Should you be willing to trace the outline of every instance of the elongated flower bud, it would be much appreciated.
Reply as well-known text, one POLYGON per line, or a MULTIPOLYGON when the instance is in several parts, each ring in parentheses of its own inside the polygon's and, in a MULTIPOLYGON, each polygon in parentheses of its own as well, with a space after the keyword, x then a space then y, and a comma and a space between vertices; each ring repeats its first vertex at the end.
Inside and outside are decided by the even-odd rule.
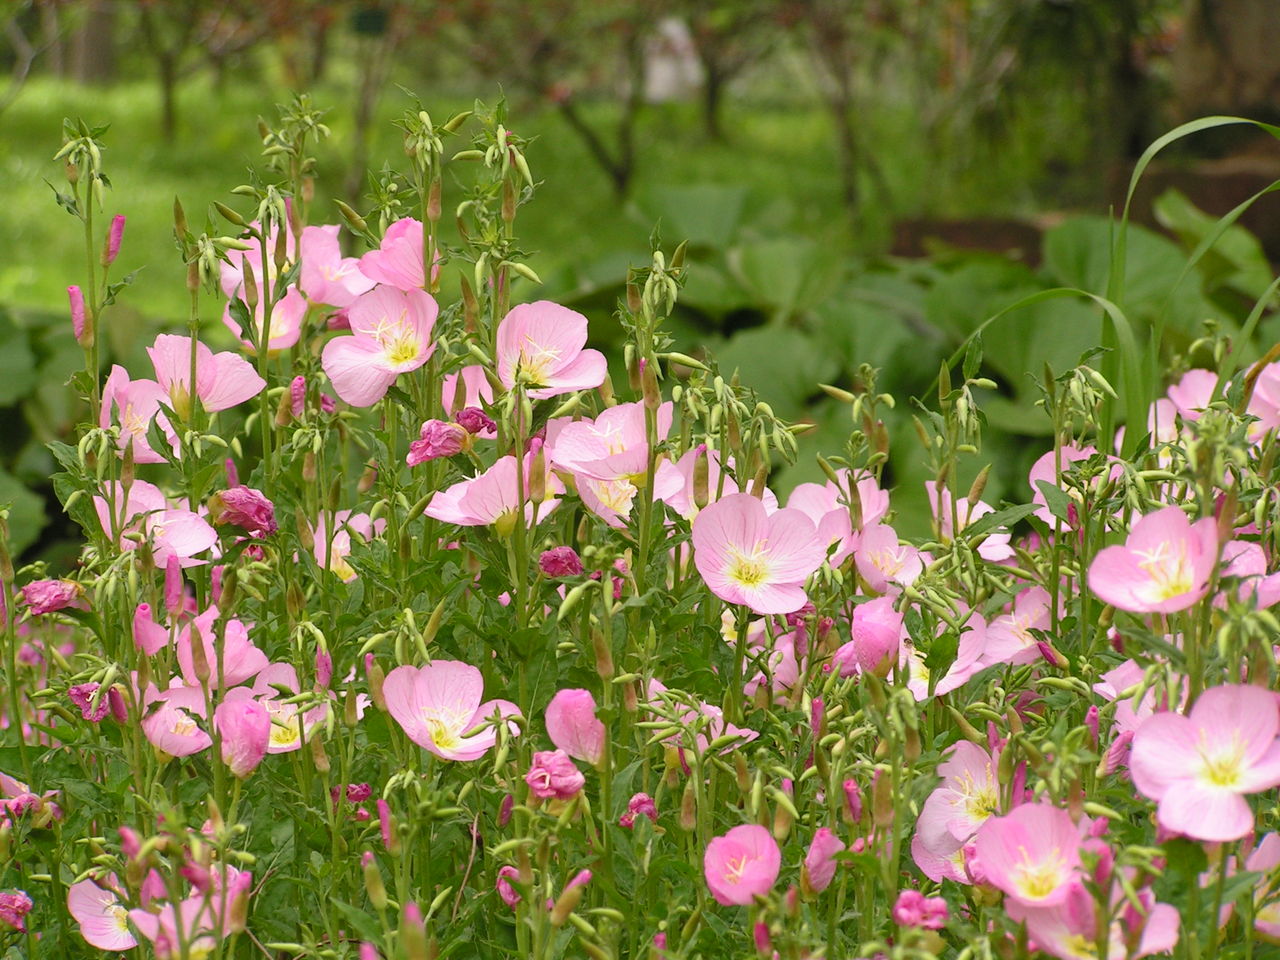
POLYGON ((79 286, 73 285, 67 288, 73 331, 77 341, 84 349, 89 349, 94 344, 94 332, 87 322, 86 308, 83 294, 79 286))
POLYGON ((125 215, 115 215, 112 220, 104 248, 101 260, 103 266, 109 266, 114 262, 119 252, 123 236, 126 220, 125 215))

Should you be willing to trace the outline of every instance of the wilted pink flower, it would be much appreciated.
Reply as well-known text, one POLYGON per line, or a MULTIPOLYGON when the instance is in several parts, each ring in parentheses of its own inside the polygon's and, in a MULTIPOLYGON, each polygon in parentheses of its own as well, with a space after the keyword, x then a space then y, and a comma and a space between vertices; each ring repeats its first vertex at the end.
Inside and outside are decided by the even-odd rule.
POLYGON ((33 615, 41 615, 64 609, 73 605, 83 595, 83 590, 79 584, 68 580, 46 579, 34 581, 24 586, 21 591, 22 601, 27 604, 33 615))
MULTIPOLYGON (((497 728, 489 722, 495 716, 504 717, 520 716, 519 708, 507 700, 492 700, 482 703, 483 679, 479 669, 461 662, 438 660, 419 668, 406 665, 398 667, 387 675, 383 688, 388 711, 413 742, 445 760, 474 760, 487 752, 497 741, 497 728)), ((518 733, 518 727, 508 721, 508 728, 512 734, 518 733)))
POLYGON ((637 817, 642 816, 647 817, 656 824, 658 817, 655 801, 646 793, 641 792, 633 795, 628 804, 627 812, 622 815, 619 820, 619 825, 628 829, 632 828, 637 817))
MULTIPOLYGON (((238 354, 230 352, 213 353, 205 344, 196 342, 196 379, 195 392, 206 412, 217 412, 231 408, 259 394, 267 385, 246 359, 238 354)), ((172 408, 184 421, 191 411, 191 389, 190 378, 192 338, 177 335, 161 334, 147 350, 156 374, 156 380, 168 396, 172 408)))
POLYGON ((322 365, 340 398, 355 407, 368 407, 380 400, 400 374, 418 369, 430 358, 435 348, 432 331, 438 312, 437 302, 420 288, 403 291, 380 285, 357 298, 348 311, 353 336, 341 336, 329 341, 322 351, 322 365))
POLYGON ((1241 685, 1222 685, 1203 692, 1187 716, 1169 712, 1156 714, 1144 720, 1134 736, 1129 770, 1140 793, 1158 802, 1157 819, 1162 827, 1202 841, 1227 841, 1239 839, 1253 829, 1255 816, 1243 796, 1280 786, 1280 715, 1274 693, 1257 687, 1241 685))
POLYGON ((585 349, 588 322, 585 316, 548 300, 515 306, 500 322, 497 333, 497 374, 502 384, 510 391, 518 382, 527 385, 530 398, 543 399, 580 390, 594 389, 603 382, 607 369, 605 357, 596 350, 585 349))
POLYGON ((539 568, 545 576, 552 578, 559 578, 571 576, 577 576, 583 573, 583 566, 580 558, 575 550, 571 546, 561 545, 544 551, 539 557, 539 568))
POLYGON ((302 292, 312 303, 341 308, 347 307, 359 296, 372 288, 375 281, 361 271, 359 258, 342 256, 339 241, 339 227, 335 225, 304 226, 300 240, 300 253, 301 263, 298 284, 302 292))
POLYGON ((811 889, 819 894, 828 887, 834 878, 837 866, 836 855, 845 849, 845 845, 828 827, 821 827, 816 831, 804 860, 804 874, 811 889))
POLYGON ((1126 611, 1168 613, 1184 610, 1198 602, 1208 591, 1210 576, 1217 558, 1217 521, 1210 516, 1192 524, 1179 507, 1170 506, 1146 515, 1137 521, 1124 545, 1106 547, 1096 555, 1089 569, 1088 580, 1090 589, 1105 602, 1126 611))
POLYGON ((24 890, 0 892, 0 923, 12 929, 25 932, 24 920, 33 907, 33 902, 24 890))
POLYGON ((106 246, 102 260, 104 266, 109 266, 114 262, 118 255, 121 245, 126 222, 126 216, 117 214, 112 218, 106 246))
POLYGON ((67 290, 70 306, 70 314, 72 322, 74 335, 78 341, 82 341, 85 335, 86 321, 86 306, 81 288, 77 285, 70 285, 67 290))
POLYGON ((121 905, 117 892, 119 885, 117 878, 113 875, 106 877, 106 888, 89 877, 68 887, 67 908, 78 924, 82 935, 86 942, 97 949, 109 951, 123 951, 135 947, 138 943, 128 927, 128 910, 121 905))
MULTIPOLYGON (((442 385, 442 408, 448 414, 456 418, 466 410, 480 410, 494 402, 494 390, 484 367, 472 364, 445 376, 442 385)), ((490 428, 485 434, 489 437, 496 435, 496 425, 490 421, 490 428)))
POLYGON ((525 776, 525 780, 534 796, 540 799, 552 799, 567 800, 576 795, 585 784, 585 777, 576 767, 565 751, 558 749, 554 751, 539 751, 534 753, 531 768, 525 776))
POLYGON ((900 892, 892 910, 893 920, 900 926, 936 930, 941 929, 946 923, 949 913, 946 901, 941 897, 925 898, 919 891, 908 889, 900 892))
POLYGON ((1080 855, 1081 835, 1068 812, 1047 803, 1028 803, 1017 807, 1005 816, 990 816, 976 832, 976 851, 988 883, 1002 890, 1014 901, 1024 906, 1049 907, 1062 904, 1082 877, 1080 855))
POLYGON ((254 537, 266 537, 276 532, 277 526, 274 514, 274 505, 261 491, 244 485, 237 485, 216 493, 210 499, 208 505, 210 518, 215 525, 229 524, 240 527, 254 537))
POLYGON ((472 406, 464 408, 455 414, 454 420, 471 435, 483 434, 487 436, 493 436, 496 432, 496 423, 479 408, 472 406))
POLYGON ((724 906, 752 904, 757 896, 764 896, 772 887, 780 870, 781 853, 775 840, 766 828, 752 824, 732 828, 724 835, 710 840, 704 855, 704 875, 711 893, 717 902, 724 906))
POLYGON ((109 707, 109 700, 107 695, 103 695, 95 708, 92 702, 94 696, 99 689, 99 684, 90 682, 73 686, 68 689, 68 697, 80 710, 83 719, 96 723, 100 722, 107 714, 109 707))
POLYGON ((512 885, 510 880, 518 880, 519 872, 516 867, 509 865, 503 865, 497 872, 496 888, 500 897, 509 908, 514 909, 521 902, 522 898, 512 885))
POLYGON ((468 431, 457 423, 433 419, 423 422, 420 431, 420 439, 411 442, 406 458, 406 463, 411 467, 435 459, 454 456, 463 450, 470 438, 468 431))
POLYGON ((779 614, 798 610, 807 600, 803 583, 823 562, 825 551, 810 520, 797 510, 783 509, 769 517, 762 502, 748 494, 734 494, 711 504, 700 512, 692 524, 695 566, 711 591, 726 603, 742 603, 758 614, 779 614))
POLYGON ((224 701, 214 710, 214 724, 221 738, 221 753, 223 761, 237 778, 243 779, 253 772, 266 754, 272 731, 272 720, 265 706, 255 699, 224 701))
POLYGON ((545 710, 545 720, 548 734, 553 744, 571 757, 595 765, 599 764, 603 755, 606 732, 604 725, 596 716, 596 703, 592 694, 585 689, 562 689, 555 694, 545 710))

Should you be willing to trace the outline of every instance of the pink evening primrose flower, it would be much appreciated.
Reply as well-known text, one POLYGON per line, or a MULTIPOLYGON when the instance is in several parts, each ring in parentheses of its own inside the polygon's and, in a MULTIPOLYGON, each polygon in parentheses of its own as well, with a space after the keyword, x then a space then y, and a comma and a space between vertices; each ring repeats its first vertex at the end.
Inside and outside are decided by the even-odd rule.
MULTIPOLYGON (((217 652, 215 623, 219 615, 217 607, 211 606, 183 628, 176 642, 176 657, 184 682, 193 687, 199 687, 201 682, 194 665, 193 650, 194 635, 200 639, 210 675, 206 681, 211 689, 219 688, 219 664, 217 652)), ((226 687, 236 686, 254 677, 269 664, 268 657, 249 639, 248 628, 240 619, 227 619, 223 627, 221 675, 226 687)))
POLYGON ((1106 547, 1097 554, 1089 569, 1088 585, 1099 598, 1121 610, 1140 613, 1168 613, 1188 609, 1208 593, 1210 576, 1217 558, 1217 523, 1210 517, 1191 523, 1179 507, 1171 506, 1140 517, 1124 544, 1106 547))
MULTIPOLYGON (((853 542, 853 556, 859 574, 867 581, 867 585, 877 593, 898 593, 898 588, 912 584, 923 573, 924 559, 918 549, 901 541, 893 528, 883 523, 866 525, 853 542)), ((831 561, 837 566, 841 559, 838 551, 831 561)))
MULTIPOLYGON (((360 258, 358 266, 361 273, 372 280, 401 291, 408 291, 425 288, 424 257, 424 233, 422 224, 419 220, 411 218, 401 218, 388 227, 381 242, 379 249, 367 252, 360 258)), ((438 261, 432 268, 433 278, 439 275, 440 267, 438 261)))
POLYGON ((361 271, 359 258, 342 256, 338 237, 340 228, 336 225, 303 227, 300 241, 301 257, 299 285, 305 297, 313 303, 339 308, 348 307, 358 297, 372 288, 376 282, 361 271))
MULTIPOLYGON (((483 679, 479 669, 461 662, 438 660, 419 668, 406 665, 392 670, 384 681, 383 692, 389 712, 413 742, 445 760, 475 760, 494 747, 499 732, 489 721, 496 715, 503 717, 520 716, 519 708, 509 701, 497 699, 482 703, 483 679)), ((516 724, 508 722, 508 728, 514 736, 520 731, 516 724)))
POLYGON ((549 301, 538 301, 514 307, 499 324, 496 341, 497 353, 497 372, 500 382, 510 391, 518 382, 526 384, 530 398, 544 399, 580 390, 594 389, 602 383, 607 371, 606 359, 598 350, 585 349, 588 321, 584 315, 549 301))
MULTIPOLYGON (((1099 920, 1094 896, 1081 885, 1074 886, 1063 903, 1048 907, 1027 907, 1013 901, 1008 905, 1010 919, 1025 922, 1028 934, 1040 951, 1063 960, 1096 960, 1099 920)), ((1111 894, 1111 924, 1108 932, 1109 956, 1135 959, 1151 955, 1171 952, 1178 942, 1180 918, 1177 909, 1167 904, 1157 903, 1150 889, 1136 890, 1137 907, 1129 902, 1119 884, 1115 884, 1111 894)))
MULTIPOLYGON (((214 354, 205 344, 196 342, 196 379, 195 392, 205 410, 211 413, 229 409, 259 394, 267 385, 244 357, 227 351, 214 354)), ((192 343, 189 337, 161 333, 147 350, 156 374, 156 380, 169 397, 169 406, 184 420, 189 414, 191 407, 190 367, 192 343)))
MULTIPOLYGON (((982 501, 971 504, 966 497, 954 503, 954 525, 958 525, 959 530, 953 529, 953 508, 951 491, 945 487, 939 490, 936 482, 931 480, 925 482, 929 504, 938 523, 941 535, 944 540, 952 539, 967 526, 984 516, 995 512, 995 508, 982 501)), ((978 548, 979 555, 987 561, 998 562, 1012 558, 1014 553, 1010 544, 1011 536, 1006 532, 993 532, 986 534, 978 548)))
POLYGON ((761 826, 750 824, 732 828, 724 835, 710 840, 704 855, 704 876, 714 899, 723 906, 751 905, 757 896, 765 896, 773 886, 780 870, 781 854, 778 845, 769 831, 761 826))
POLYGON ((89 945, 101 950, 117 952, 131 949, 137 945, 137 940, 129 930, 127 909, 121 905, 117 890, 119 885, 116 877, 112 875, 105 878, 107 886, 103 886, 90 877, 69 886, 67 897, 68 910, 79 925, 81 935, 89 945))
POLYGON ((1163 828, 1203 841, 1228 841, 1242 838, 1254 828, 1254 816, 1244 796, 1280 786, 1280 714, 1274 693, 1256 687, 1231 684, 1210 688, 1198 698, 1187 717, 1169 711, 1148 717, 1135 732, 1130 759, 1130 772, 1140 793, 1158 802, 1156 819, 1163 828))
POLYGON ((432 331, 438 312, 437 302, 420 289, 403 291, 381 285, 357 298, 348 310, 353 337, 341 336, 329 341, 322 351, 322 365, 340 398, 355 407, 368 407, 380 400, 400 374, 418 369, 429 359, 435 348, 432 331))
POLYGON ((1017 807, 1006 816, 993 816, 985 821, 976 833, 976 853, 989 883, 1005 892, 1011 900, 1023 906, 1046 907, 1062 904, 1083 877, 1080 858, 1081 834, 1067 811, 1045 803, 1028 803, 1017 807))
POLYGON ((366 542, 382 532, 386 524, 385 517, 374 521, 368 514, 342 510, 334 515, 335 532, 330 536, 326 526, 325 515, 321 514, 315 529, 313 554, 318 565, 330 570, 345 582, 351 582, 358 576, 346 558, 351 554, 353 535, 366 542))
POLYGON ((545 721, 548 735, 554 745, 576 759, 595 765, 599 764, 603 755, 606 730, 603 724, 596 716, 596 703, 592 694, 584 689, 561 689, 553 697, 545 710, 545 721))
MULTIPOLYGON (((722 470, 719 457, 715 450, 708 449, 705 444, 699 444, 687 452, 674 464, 664 458, 658 463, 655 481, 654 499, 663 501, 680 516, 691 522, 699 512, 696 500, 695 468, 704 460, 707 473, 706 495, 709 502, 744 491, 731 475, 734 465, 730 457, 726 470, 722 470)), ((771 514, 778 509, 777 497, 766 487, 762 494, 766 512, 771 514)))
POLYGON ((916 836, 925 850, 937 857, 950 857, 972 838, 979 828, 999 811, 1000 805, 996 758, 980 747, 966 740, 955 743, 937 771, 942 780, 925 801, 917 822, 916 836))
MULTIPOLYGON (((429 517, 462 526, 494 526, 499 535, 508 535, 514 528, 520 491, 517 481, 516 457, 507 456, 499 459, 487 470, 473 478, 461 481, 435 494, 425 511, 429 517)), ((564 491, 564 484, 544 466, 544 491, 547 498, 536 504, 528 500, 530 475, 538 458, 534 452, 525 457, 524 510, 526 525, 532 527, 543 521, 560 502, 554 496, 564 491)))
POLYGON ((165 566, 171 557, 176 557, 182 567, 204 562, 191 558, 217 544, 217 533, 209 523, 193 511, 173 508, 158 487, 146 481, 136 479, 129 488, 126 500, 123 486, 116 482, 109 484, 105 493, 114 498, 113 505, 104 497, 94 496, 93 501, 98 518, 107 537, 114 537, 119 548, 126 551, 136 549, 138 543, 135 534, 151 541, 154 561, 159 566, 165 566))
POLYGON ((794 613, 808 601, 803 584, 825 559, 825 549, 810 519, 798 510, 781 509, 769 517, 762 502, 749 494, 733 494, 705 507, 691 525, 695 565, 710 590, 724 602, 744 604, 758 614, 794 613))
POLYGON ((265 706, 255 699, 227 700, 216 707, 214 713, 214 725, 220 735, 222 760, 237 778, 242 779, 250 775, 266 755, 273 727, 272 720, 265 706))
POLYGON ((197 687, 175 686, 164 692, 147 695, 144 706, 145 715, 141 725, 144 735, 158 750, 175 757, 189 756, 207 749, 213 743, 211 738, 198 722, 206 717, 207 705, 203 691, 197 687))
POLYGON ((167 418, 161 410, 161 403, 168 404, 172 402, 166 390, 153 380, 131 380, 125 368, 115 364, 103 385, 99 422, 99 426, 107 430, 115 420, 119 427, 119 447, 122 455, 129 445, 133 445, 133 456, 136 463, 165 463, 165 458, 150 446, 149 433, 153 421, 158 424, 172 446, 176 445, 177 439, 167 418))

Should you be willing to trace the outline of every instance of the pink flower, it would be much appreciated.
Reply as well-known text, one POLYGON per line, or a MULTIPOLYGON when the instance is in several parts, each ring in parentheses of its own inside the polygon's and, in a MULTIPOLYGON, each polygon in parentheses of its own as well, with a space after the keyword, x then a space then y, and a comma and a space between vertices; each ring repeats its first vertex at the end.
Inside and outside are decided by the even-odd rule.
POLYGON ((24 920, 33 907, 33 902, 24 890, 0 892, 0 923, 12 929, 25 932, 24 920))
POLYGON ((528 394, 532 399, 543 399, 580 390, 594 389, 603 382, 607 369, 604 356, 596 350, 585 349, 588 321, 583 315, 547 300, 515 306, 499 324, 496 340, 497 352, 497 373, 500 381, 509 391, 519 382, 529 387, 528 394))
POLYGON ((90 682, 73 686, 68 689, 68 699, 80 709, 82 718, 94 723, 98 723, 104 719, 110 707, 110 701, 108 693, 104 693, 95 708, 93 701, 94 696, 100 688, 99 684, 90 682))
POLYGON ((310 302, 341 308, 348 307, 357 297, 371 289, 376 282, 361 271, 359 258, 342 258, 338 237, 340 228, 336 225, 306 226, 301 233, 299 286, 310 302))
MULTIPOLYGON (((387 675, 383 688, 388 711, 413 742, 445 760, 474 760, 485 754, 497 741, 497 727, 488 722, 495 717, 520 717, 519 707, 505 700, 492 700, 482 703, 483 681, 480 670, 462 662, 438 660, 419 668, 406 665, 398 667, 387 675)), ((516 724, 508 722, 508 729, 514 735, 520 731, 516 724)))
POLYGON ((83 590, 79 584, 69 580, 51 579, 32 581, 21 589, 21 599, 30 608, 32 615, 40 615, 64 609, 73 605, 83 595, 83 590))
POLYGON ((352 534, 366 542, 382 532, 386 523, 383 517, 375 521, 367 514, 342 510, 334 514, 335 532, 330 537, 325 524, 323 513, 316 524, 313 553, 317 563, 323 568, 331 570, 345 582, 351 582, 358 576, 346 559, 352 551, 352 534))
POLYGON ((177 686, 163 692, 146 696, 144 708, 145 715, 141 724, 144 734, 152 744, 165 753, 177 757, 189 756, 207 749, 212 743, 211 737, 200 726, 198 721, 206 718, 206 701, 202 691, 195 687, 177 686))
POLYGON ((962 739, 952 746, 945 760, 936 768, 941 781, 925 801, 917 823, 917 837, 925 850, 937 857, 949 858, 973 837, 980 827, 1000 809, 1000 787, 997 777, 997 759, 980 747, 962 739))
POLYGON ((237 618, 228 619, 223 626, 221 665, 217 653, 215 623, 220 615, 217 607, 211 606, 181 630, 176 647, 176 658, 184 680, 190 686, 199 688, 202 678, 197 675, 193 654, 194 637, 199 637, 209 672, 206 681, 211 689, 220 687, 220 675, 226 687, 236 686, 253 677, 268 665, 269 659, 249 638, 247 626, 237 618))
MULTIPOLYGON (((296 346, 301 335, 302 325, 308 309, 308 303, 296 287, 291 285, 287 289, 283 297, 273 304, 270 322, 267 326, 267 350, 269 355, 296 346)), ((266 295, 258 277, 258 302, 254 309, 251 331, 245 331, 231 311, 230 302, 224 308, 223 323, 240 341, 243 348, 250 353, 256 353, 255 342, 261 338, 266 315, 266 295)))
MULTIPOLYGON (((414 218, 403 218, 396 221, 386 230, 379 248, 363 255, 359 261, 359 270, 365 277, 404 292, 425 287, 424 256, 424 233, 422 223, 414 218)), ((439 275, 439 263, 433 264, 432 275, 439 275)))
POLYGON ((942 897, 925 898, 918 890, 902 890, 892 909, 893 920, 900 926, 936 930, 941 929, 946 923, 949 913, 946 902, 942 897))
POLYGON ((519 871, 513 865, 505 865, 499 868, 495 886, 500 897, 509 908, 515 909, 522 899, 521 895, 512 887, 511 880, 519 880, 519 871))
MULTIPOLYGON (((912 584, 920 576, 924 565, 921 553, 913 546, 901 542, 893 528, 883 524, 877 523, 865 527, 857 536, 853 554, 858 572, 864 578, 871 589, 879 593, 890 592, 890 584, 896 588, 912 584)), ((832 558, 833 564, 839 565, 838 554, 832 558)))
POLYGON ((851 630, 853 653, 861 670, 884 678, 897 661, 899 642, 903 634, 903 614, 894 610, 894 601, 888 597, 881 597, 855 607, 851 621, 851 630))
MULTIPOLYGON (((514 529, 519 492, 515 456, 507 456, 499 459, 486 471, 471 479, 461 481, 435 494, 425 512, 435 519, 463 526, 494 526, 500 535, 508 535, 514 529)), ((544 467, 544 490, 547 498, 536 504, 529 500, 529 481, 537 456, 531 453, 524 458, 524 513, 527 526, 534 526, 544 520, 560 502, 554 496, 564 491, 563 483, 544 467)))
POLYGON ((1006 816, 993 816, 985 821, 976 833, 976 853, 986 874, 988 883, 1002 890, 1015 902, 1023 906, 1046 907, 1063 904, 1082 878, 1080 854, 1081 835, 1068 812, 1046 803, 1028 803, 1017 807, 1006 816))
MULTIPOLYGON (((548 424, 547 455, 556 466, 570 472, 604 480, 610 480, 645 473, 648 461, 648 443, 646 429, 646 410, 641 402, 619 404, 606 409, 595 420, 585 419, 576 420, 558 419, 548 424)), ((656 414, 657 437, 664 440, 672 423, 673 405, 668 401, 660 406, 656 414)))
POLYGON ((237 778, 243 779, 253 772, 266 754, 272 731, 272 720, 266 708, 255 700, 228 700, 218 705, 214 712, 214 724, 221 738, 221 753, 223 761, 237 778))
POLYGON ((1048 631, 1051 623, 1049 593, 1040 587, 1031 587, 1021 591, 1014 600, 1013 611, 993 619, 988 626, 986 642, 982 656, 982 666, 1004 663, 1019 665, 1036 662, 1040 655, 1037 648, 1037 639, 1032 630, 1048 631))
POLYGON ((764 897, 772 887, 780 870, 781 854, 776 842, 768 830, 758 825, 750 824, 736 827, 710 841, 704 855, 704 876, 713 897, 722 905, 751 905, 757 896, 764 897))
MULTIPOLYGON (((954 503, 954 520, 959 529, 953 529, 953 516, 952 493, 946 488, 939 489, 935 481, 925 481, 928 500, 944 540, 952 539, 967 526, 983 516, 996 512, 994 508, 981 500, 971 505, 966 497, 954 503)), ((979 555, 990 562, 999 562, 1013 557, 1014 553, 1010 544, 1011 536, 1006 532, 991 532, 984 536, 978 548, 979 555)))
POLYGON ((113 951, 123 951, 135 947, 138 943, 128 927, 128 911, 121 905, 117 892, 119 885, 116 877, 112 875, 106 878, 107 888, 88 878, 68 887, 67 902, 68 910, 79 925, 81 934, 88 944, 100 950, 113 951))
MULTIPOLYGON (((1026 923, 1028 934, 1040 950, 1062 960, 1094 960, 1099 932, 1096 901, 1082 885, 1073 886, 1065 902, 1054 906, 1028 907, 1014 901, 1008 903, 1007 910, 1012 920, 1026 923)), ((1129 902, 1120 886, 1115 884, 1110 895, 1112 921, 1108 934, 1109 956, 1137 958, 1172 951, 1178 941, 1180 916, 1174 907, 1156 902, 1150 889, 1139 889, 1135 893, 1140 909, 1129 902)))
POLYGON ((1203 692, 1187 716, 1162 712, 1146 719, 1135 733, 1129 766, 1135 785, 1143 795, 1158 802, 1157 819, 1162 827, 1202 841, 1231 841, 1245 836, 1254 826, 1254 816, 1244 796, 1280 786, 1280 718, 1274 693, 1256 687, 1241 685, 1222 685, 1203 692))
POLYGON ((1097 554, 1089 569, 1089 588, 1105 602, 1126 611, 1167 613, 1188 609, 1207 594, 1211 573, 1217 558, 1217 527, 1214 518, 1205 518, 1192 524, 1180 508, 1170 506, 1144 516, 1138 520, 1124 545, 1106 547, 1097 554))
POLYGON ((120 430, 119 447, 122 453, 132 443, 135 463, 165 463, 165 458, 150 446, 149 433, 153 421, 158 424, 172 446, 177 446, 177 438, 167 418, 160 410, 161 403, 170 404, 172 400, 159 383, 151 380, 131 380, 125 368, 115 364, 103 387, 99 424, 104 430, 113 424, 113 411, 120 430))
MULTIPOLYGON (((210 413, 229 409, 259 394, 267 385, 244 357, 230 352, 213 353, 206 345, 196 342, 196 379, 195 392, 205 410, 210 413)), ((191 407, 190 365, 192 344, 190 337, 161 334, 147 351, 153 365, 159 385, 167 393, 172 409, 184 420, 189 416, 191 407)))
POLYGON ((543 574, 550 578, 559 578, 582 575, 584 569, 580 558, 575 550, 571 546, 561 545, 544 551, 539 557, 539 567, 543 574))
POLYGON ((86 306, 81 288, 75 284, 67 287, 70 309, 70 314, 73 326, 73 333, 78 342, 84 338, 86 323, 86 306))
POLYGON ((209 500, 209 516, 215 525, 230 524, 242 528, 252 536, 261 538, 269 536, 277 531, 273 504, 261 491, 239 484, 214 494, 209 500))
POLYGON ((539 751, 534 753, 531 768, 525 776, 525 780, 534 796, 540 799, 552 799, 567 800, 579 793, 585 783, 585 777, 576 767, 563 749, 552 751, 539 751))
POLYGON ((369 407, 381 399, 400 374, 418 369, 430 358, 435 348, 432 332, 438 312, 437 302, 420 288, 405 291, 379 286, 357 298, 348 311, 353 337, 341 336, 329 341, 322 351, 322 365, 339 396, 352 406, 369 407))
POLYGON ((432 419, 424 422, 421 427, 419 440, 411 442, 405 462, 411 467, 435 459, 454 456, 463 450, 470 438, 468 431, 457 423, 432 419))
MULTIPOLYGON (((445 412, 456 417, 465 410, 472 409, 480 410, 492 404, 494 399, 494 392, 484 368, 478 365, 469 365, 444 377, 442 388, 442 406, 445 412)), ((491 425, 486 435, 491 437, 496 434, 496 425, 491 425)))
POLYGON ((553 744, 573 758, 595 765, 599 764, 603 756, 606 729, 596 716, 596 703, 592 694, 585 689, 562 689, 554 695, 545 712, 545 720, 548 734, 553 744))
POLYGON ((828 827, 821 827, 815 832, 804 861, 804 874, 811 889, 819 894, 828 887, 834 878, 837 867, 836 855, 845 849, 845 845, 828 827))
POLYGON ((693 522, 694 561, 711 592, 726 602, 744 604, 758 614, 790 613, 801 608, 807 600, 803 584, 825 559, 825 550, 812 523, 804 514, 792 509, 778 510, 771 518, 760 501, 748 494, 734 494, 720 500, 701 511, 693 522))

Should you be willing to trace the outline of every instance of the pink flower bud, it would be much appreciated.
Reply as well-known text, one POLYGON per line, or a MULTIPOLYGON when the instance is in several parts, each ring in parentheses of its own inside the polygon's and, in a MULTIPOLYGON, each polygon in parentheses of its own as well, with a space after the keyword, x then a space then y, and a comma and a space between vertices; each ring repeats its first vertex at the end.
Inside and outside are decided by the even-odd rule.
POLYGON ((571 757, 595 765, 599 763, 603 755, 606 732, 604 725, 595 715, 596 705, 593 695, 585 689, 565 689, 557 692, 546 709, 545 718, 548 735, 555 746, 571 757))
POLYGON ((229 457, 224 460, 224 467, 227 480, 228 487, 235 487, 239 485, 238 472, 234 460, 229 457))
POLYGON ((519 871, 513 865, 506 865, 499 868, 495 886, 500 897, 509 908, 515 909, 522 899, 521 895, 515 890, 510 881, 519 877, 519 871))
POLYGON ((773 951, 768 925, 762 921, 757 921, 753 928, 753 940, 757 953, 763 957, 772 957, 773 951))
POLYGON ((1097 705, 1091 705, 1088 709, 1085 716, 1085 724, 1090 733, 1091 741, 1094 746, 1098 745, 1099 737, 1099 711, 1097 705))
POLYGON ((896 662, 903 619, 903 615, 893 609, 893 598, 881 597, 856 607, 853 614, 851 631, 855 657, 862 671, 884 678, 896 662))
POLYGON ((539 557, 539 566, 543 574, 550 578, 558 578, 579 575, 583 573, 583 566, 580 558, 573 548, 563 544, 545 551, 539 557))
POLYGON ((501 802, 498 819, 499 828, 505 828, 510 821, 513 813, 515 802, 514 795, 507 793, 501 802))
POLYGON ((333 413, 336 409, 336 401, 333 397, 326 393, 320 393, 320 406, 323 413, 333 413))
POLYGON ((164 598, 166 610, 171 618, 182 612, 185 604, 185 588, 179 559, 176 554, 171 553, 166 562, 164 589, 164 598))
POLYGON ((462 451, 465 443, 470 438, 467 430, 457 423, 429 419, 422 424, 419 439, 411 443, 405 462, 411 467, 430 460, 453 456, 462 451))
POLYGON ((117 829, 121 839, 121 851, 127 858, 132 859, 139 855, 141 848, 141 840, 136 831, 127 826, 122 826, 117 829))
POLYGON ((74 334, 77 340, 83 343, 86 329, 86 308, 83 294, 79 286, 73 285, 67 288, 70 306, 70 312, 74 334))
POLYGON ((126 220, 125 215, 115 215, 111 222, 106 249, 104 253, 103 262, 105 266, 111 265, 118 256, 123 236, 126 220))
POLYGON ((359 950, 359 960, 379 960, 379 955, 377 950, 373 944, 367 941, 363 941, 360 945, 359 950))
POLYGON ((835 875, 837 863, 834 857, 845 849, 845 845, 829 828, 824 827, 817 829, 804 860, 804 871, 811 889, 819 893, 825 890, 831 883, 835 875))
POLYGON ((632 828, 637 816, 645 816, 656 824, 658 817, 655 801, 647 793, 641 792, 633 795, 628 804, 628 810, 619 818, 619 824, 625 828, 632 828))
POLYGON ((850 820, 856 823, 862 818, 862 800, 860 787, 854 779, 848 779, 843 782, 843 788, 850 820))
POLYGON ((257 700, 246 699, 222 702, 214 711, 214 724, 221 737, 221 756, 235 777, 242 779, 250 775, 263 759, 270 741, 272 722, 266 707, 257 700))
POLYGON ((305 376, 299 375, 293 378, 290 384, 290 393, 291 413, 296 418, 301 416, 304 411, 307 387, 305 376))
POLYGON ((315 656, 315 669, 318 685, 324 688, 329 688, 332 677, 333 664, 331 655, 325 650, 317 648, 315 656))
POLYGON ((475 435, 484 432, 492 432, 496 430, 496 423, 478 407, 466 407, 458 412, 455 416, 455 421, 469 433, 475 435))
POLYGON ((554 751, 543 751, 535 752, 530 770, 526 775, 525 780, 534 796, 543 799, 554 799, 566 800, 576 795, 582 788, 585 783, 585 778, 565 752, 559 749, 554 751))

